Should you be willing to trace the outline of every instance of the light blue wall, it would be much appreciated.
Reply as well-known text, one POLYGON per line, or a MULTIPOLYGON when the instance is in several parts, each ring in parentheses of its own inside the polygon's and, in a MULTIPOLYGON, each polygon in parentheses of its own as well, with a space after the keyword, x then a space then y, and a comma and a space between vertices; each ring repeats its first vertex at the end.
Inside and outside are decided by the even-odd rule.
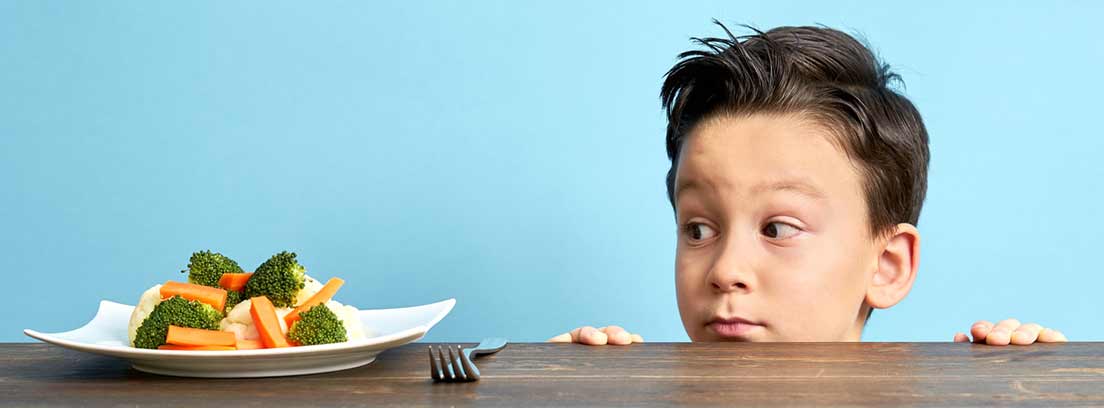
POLYGON ((721 35, 709 20, 770 26, 820 23, 862 34, 902 75, 932 134, 930 190, 920 225, 923 236, 921 271, 912 295, 896 308, 875 314, 865 337, 870 340, 946 340, 975 320, 1014 316, 1063 329, 1074 340, 1104 340, 1101 253, 1104 225, 1100 121, 1104 52, 1100 2, 1038 2, 965 7, 953 2, 884 7, 883 2, 719 2, 677 7, 671 2, 415 2, 82 2, 0 1, 0 220, 6 317, 0 320, 0 341, 26 341, 22 328, 59 332, 87 321, 101 298, 133 303, 144 288, 178 276, 192 250, 216 248, 251 268, 279 249, 296 250, 313 275, 346 277, 340 298, 365 308, 396 307, 457 297, 457 309, 426 339, 459 341, 499 334, 518 341, 540 341, 579 324, 619 323, 651 340, 684 341, 673 289, 674 222, 664 195, 664 121, 657 96, 661 78, 693 35, 721 35))

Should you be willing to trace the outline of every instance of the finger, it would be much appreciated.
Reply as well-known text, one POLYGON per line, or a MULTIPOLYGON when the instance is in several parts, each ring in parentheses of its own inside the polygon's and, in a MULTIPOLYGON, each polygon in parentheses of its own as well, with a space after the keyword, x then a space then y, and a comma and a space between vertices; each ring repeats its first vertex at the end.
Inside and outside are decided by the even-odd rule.
POLYGON ((1020 322, 1015 319, 1006 319, 998 323, 989 333, 986 338, 985 343, 991 345, 997 345, 1001 346, 1008 345, 1011 340, 1012 331, 1020 326, 1020 322))
POLYGON ((638 334, 633 334, 631 335, 633 343, 644 343, 644 339, 638 334))
POLYGON ((1034 323, 1028 323, 1020 326, 1012 332, 1010 339, 1012 344, 1021 345, 1029 345, 1035 343, 1043 327, 1034 323))
POLYGON ((569 332, 561 334, 549 339, 547 342, 560 343, 572 343, 572 334, 569 332))
POLYGON ((590 345, 603 345, 607 344, 608 336, 600 330, 590 326, 586 326, 580 330, 579 343, 590 345))
POLYGON ((987 336, 993 327, 993 323, 983 320, 975 323, 971 328, 971 335, 975 343, 984 343, 987 336))
POLYGON ((1041 330, 1039 334, 1038 341, 1045 343, 1064 342, 1068 341, 1064 335, 1059 331, 1047 328, 1041 330))
POLYGON ((624 345, 631 344, 632 342, 631 334, 624 330, 621 326, 608 326, 601 329, 608 337, 608 344, 615 345, 624 345))
POLYGON ((1003 330, 994 330, 985 338, 985 344, 992 345, 1001 346, 1008 345, 1010 341, 1010 332, 1003 330))
POLYGON ((1002 329, 1010 333, 1020 326, 1021 326, 1021 322, 1016 319, 1011 318, 1000 321, 997 324, 994 328, 994 330, 1002 329))
POLYGON ((570 332, 571 338, 571 342, 574 343, 579 343, 581 342, 580 337, 583 327, 579 327, 579 328, 574 329, 570 332))
POLYGON ((1001 320, 989 333, 986 338, 986 344, 993 345, 1006 345, 1010 344, 1012 332, 1022 324, 1016 319, 1010 319, 1001 320))
POLYGON ((970 338, 965 334, 960 332, 954 335, 954 342, 956 343, 960 343, 969 342, 970 338))

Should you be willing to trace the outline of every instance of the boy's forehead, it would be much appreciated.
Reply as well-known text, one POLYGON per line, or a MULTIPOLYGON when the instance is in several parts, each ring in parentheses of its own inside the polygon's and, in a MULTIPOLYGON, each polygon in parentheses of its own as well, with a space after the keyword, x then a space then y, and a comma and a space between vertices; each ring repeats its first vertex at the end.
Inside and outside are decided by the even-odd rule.
POLYGON ((676 175, 675 196, 680 196, 682 192, 698 188, 737 190, 750 194, 781 190, 799 193, 813 199, 823 200, 838 194, 852 195, 858 187, 858 174, 846 155, 836 144, 833 135, 792 115, 754 115, 745 117, 721 117, 705 121, 694 130, 684 143, 676 175))

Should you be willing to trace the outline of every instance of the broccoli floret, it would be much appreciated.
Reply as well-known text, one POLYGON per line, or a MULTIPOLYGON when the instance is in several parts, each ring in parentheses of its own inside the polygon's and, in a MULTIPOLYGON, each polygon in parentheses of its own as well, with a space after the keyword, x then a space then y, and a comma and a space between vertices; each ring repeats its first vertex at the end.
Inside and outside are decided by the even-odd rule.
POLYGON ((220 329, 219 323, 224 314, 205 303, 185 299, 179 296, 174 296, 159 303, 137 329, 133 347, 155 349, 165 344, 169 325, 173 325, 183 327, 216 330, 220 329))
POLYGON ((291 325, 288 332, 288 340, 300 345, 312 345, 336 343, 347 341, 346 330, 341 320, 324 304, 319 304, 300 314, 300 319, 291 325))
POLYGON ((183 273, 188 273, 188 280, 190 283, 213 287, 219 287, 219 281, 224 273, 243 273, 242 268, 233 260, 219 253, 214 253, 210 251, 194 252, 190 259, 187 270, 181 271, 183 273))
POLYGON ((227 298, 224 313, 229 313, 232 308, 241 302, 246 299, 241 291, 227 290, 227 298))
POLYGON ((293 306, 299 291, 305 287, 305 268, 297 262, 295 253, 285 251, 275 255, 257 267, 255 271, 244 287, 243 293, 246 299, 261 296, 267 296, 274 306, 280 308, 293 306))

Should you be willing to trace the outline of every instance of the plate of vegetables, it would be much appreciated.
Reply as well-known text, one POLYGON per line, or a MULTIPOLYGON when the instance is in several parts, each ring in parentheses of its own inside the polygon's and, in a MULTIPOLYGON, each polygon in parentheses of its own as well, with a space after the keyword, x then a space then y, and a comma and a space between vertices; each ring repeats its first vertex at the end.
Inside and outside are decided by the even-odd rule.
POLYGON ((44 333, 28 329, 23 333, 45 342, 80 351, 128 359, 136 370, 163 375, 222 378, 287 376, 319 373, 354 368, 371 363, 381 351, 419 340, 455 306, 455 299, 405 308, 364 310, 336 301, 335 296, 346 281, 335 276, 323 283, 310 276, 292 252, 278 252, 251 272, 246 272, 233 260, 216 252, 201 251, 193 254, 189 261, 186 282, 168 281, 151 287, 142 294, 135 306, 103 300, 93 320, 74 330, 57 333, 44 333))

